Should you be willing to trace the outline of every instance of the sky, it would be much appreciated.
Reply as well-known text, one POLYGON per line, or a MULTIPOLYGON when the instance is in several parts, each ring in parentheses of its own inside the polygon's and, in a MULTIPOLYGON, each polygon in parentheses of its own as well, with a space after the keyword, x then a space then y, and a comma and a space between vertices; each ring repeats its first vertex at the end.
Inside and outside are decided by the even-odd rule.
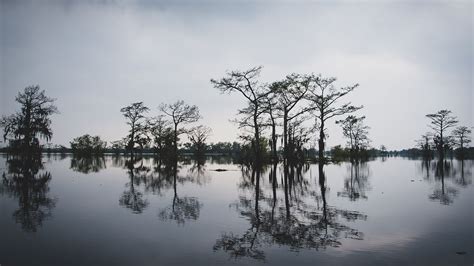
MULTIPOLYGON (((237 140, 240 131, 232 121, 239 108, 245 106, 245 100, 237 94, 222 94, 211 85, 210 78, 221 78, 229 70, 245 70, 255 66, 264 66, 259 80, 264 83, 280 80, 290 73, 315 74, 338 78, 336 85, 341 87, 359 83, 359 87, 345 99, 363 107, 356 115, 365 115, 373 148, 384 144, 389 150, 413 147, 417 138, 428 130, 426 114, 443 109, 450 109, 463 125, 473 126, 473 1, 279 1, 71 1, 18 1, 0 0, 0 115, 10 114, 19 109, 13 98, 26 86, 39 84, 49 97, 55 98, 60 114, 52 116, 53 143, 67 145, 75 137, 85 134, 98 135, 109 141, 118 140, 127 134, 127 127, 119 109, 133 102, 142 101, 151 109, 149 116, 159 115, 158 106, 162 103, 170 103, 180 99, 198 106, 203 119, 198 122, 212 128, 211 142, 237 140)), ((332 120, 328 126, 328 145, 345 144, 341 130, 332 120)))

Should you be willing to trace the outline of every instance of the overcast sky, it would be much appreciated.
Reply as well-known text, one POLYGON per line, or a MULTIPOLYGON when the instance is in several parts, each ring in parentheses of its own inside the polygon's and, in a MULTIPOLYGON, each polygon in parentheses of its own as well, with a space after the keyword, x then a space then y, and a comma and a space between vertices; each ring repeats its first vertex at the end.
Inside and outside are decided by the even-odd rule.
MULTIPOLYGON (((227 70, 242 69, 263 65, 262 82, 278 80, 291 73, 317 73, 338 78, 337 85, 344 86, 356 83, 361 85, 346 99, 357 105, 366 106, 357 114, 366 115, 373 147, 385 145, 390 149, 412 147, 416 138, 427 130, 428 121, 424 114, 450 108, 464 125, 473 126, 473 1, 408 2, 348 1, 335 4, 330 1, 301 1, 297 3, 261 1, 221 1, 198 3, 194 1, 174 3, 150 1, 1 1, 0 69, 1 88, 0 95, 1 114, 9 114, 18 109, 14 96, 27 85, 39 84, 52 97, 56 98, 60 114, 53 117, 53 144, 67 144, 73 138, 86 133, 100 136, 107 140, 116 140, 126 135, 127 128, 119 109, 132 102, 143 101, 151 110, 150 115, 158 114, 157 105, 181 99, 200 108, 203 119, 199 122, 213 128, 212 141, 234 141, 238 135, 237 126, 229 121, 245 103, 239 95, 221 95, 209 82, 210 78, 221 78, 227 70)), ((338 125, 331 122, 329 126, 329 146, 345 143, 338 125)))

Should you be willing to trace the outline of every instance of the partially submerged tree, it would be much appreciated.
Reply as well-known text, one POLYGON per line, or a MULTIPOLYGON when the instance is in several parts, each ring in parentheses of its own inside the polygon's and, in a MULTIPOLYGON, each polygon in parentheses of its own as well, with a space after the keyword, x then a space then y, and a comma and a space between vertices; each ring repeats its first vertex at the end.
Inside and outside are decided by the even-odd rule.
POLYGON ((78 137, 75 138, 70 142, 71 148, 74 154, 87 156, 95 154, 95 155, 103 153, 106 147, 107 143, 106 141, 101 140, 99 136, 92 136, 88 134, 85 134, 85 135, 78 137))
POLYGON ((180 127, 180 125, 184 125, 196 122, 201 118, 198 107, 195 105, 187 105, 184 101, 180 100, 174 103, 170 104, 161 104, 158 109, 166 115, 170 117, 173 125, 174 143, 175 159, 177 159, 178 145, 178 136, 186 132, 185 128, 180 127))
POLYGON ((280 110, 283 121, 283 134, 284 156, 287 160, 291 152, 288 148, 288 133, 289 129, 288 126, 291 121, 296 118, 307 112, 310 108, 307 106, 297 109, 298 104, 304 99, 309 89, 310 80, 308 77, 297 74, 290 74, 283 81, 275 82, 270 85, 270 90, 276 95, 277 101, 276 107, 280 110))
POLYGON ((338 116, 354 112, 363 107, 361 106, 354 106, 349 102, 342 104, 338 101, 359 86, 357 84, 340 88, 336 88, 334 84, 336 78, 332 77, 328 78, 324 78, 319 75, 310 75, 310 88, 307 99, 310 100, 314 114, 317 120, 317 125, 319 132, 318 146, 319 152, 319 160, 324 163, 324 154, 326 134, 326 125, 327 121, 338 116))
POLYGON ((144 136, 146 128, 144 122, 145 122, 145 118, 144 114, 149 111, 148 107, 144 106, 143 102, 135 102, 128 106, 121 108, 120 112, 121 111, 126 119, 128 120, 127 123, 130 127, 129 131, 127 144, 126 149, 133 154, 135 148, 135 144, 140 144, 138 145, 143 146, 144 142, 144 136))
POLYGON ((247 101, 247 107, 239 110, 239 114, 243 116, 238 122, 240 127, 251 128, 253 132, 253 147, 256 161, 255 163, 260 164, 261 156, 261 151, 260 147, 262 126, 262 114, 266 111, 262 106, 265 98, 270 92, 265 86, 260 84, 257 79, 260 74, 262 67, 260 66, 251 68, 245 71, 236 71, 228 72, 227 75, 219 80, 211 79, 211 83, 219 90, 224 93, 236 92, 242 95, 247 101))
POLYGON ((431 148, 430 143, 431 134, 428 132, 424 134, 422 134, 420 139, 416 141, 418 145, 422 152, 423 157, 427 159, 432 157, 432 152, 431 148))
POLYGON ((193 151, 196 156, 201 157, 205 155, 206 149, 206 142, 210 135, 211 135, 212 129, 206 126, 200 125, 190 130, 189 134, 188 132, 188 137, 192 145, 192 147, 193 151))
POLYGON ((163 115, 158 116, 147 120, 150 135, 153 139, 155 152, 162 158, 168 155, 170 155, 171 151, 170 147, 173 147, 173 139, 174 135, 173 130, 169 121, 165 120, 163 115))
POLYGON ((341 124, 344 136, 349 139, 348 142, 351 151, 351 155, 356 156, 362 150, 366 149, 370 141, 368 137, 368 131, 369 127, 364 124, 365 116, 357 117, 353 115, 348 115, 345 119, 336 121, 336 124, 341 124))
POLYGON ((455 126, 458 122, 457 117, 452 116, 450 110, 441 110, 436 113, 426 115, 431 121, 430 127, 434 130, 435 136, 434 135, 435 144, 439 154, 440 158, 444 158, 445 152, 447 148, 447 144, 449 143, 449 139, 447 137, 446 130, 450 128, 455 126))
POLYGON ((472 131, 468 127, 464 126, 459 126, 453 130, 452 134, 455 141, 455 144, 459 147, 461 156, 464 155, 464 148, 471 142, 471 138, 470 135, 472 131))
POLYGON ((0 127, 3 128, 4 133, 3 137, 6 142, 7 138, 10 142, 10 146, 16 151, 24 152, 39 151, 39 138, 43 138, 48 141, 52 138, 51 120, 50 116, 58 112, 57 108, 54 104, 55 99, 47 97, 44 90, 40 90, 40 86, 27 86, 23 92, 19 92, 15 100, 21 105, 20 111, 9 116, 2 116, 0 120, 0 127))

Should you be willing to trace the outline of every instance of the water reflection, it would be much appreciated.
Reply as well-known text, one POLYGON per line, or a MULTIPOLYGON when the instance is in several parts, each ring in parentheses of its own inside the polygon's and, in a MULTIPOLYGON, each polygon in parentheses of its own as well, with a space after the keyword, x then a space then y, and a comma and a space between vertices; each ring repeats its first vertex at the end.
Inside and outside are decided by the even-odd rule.
POLYGON ((170 169, 171 173, 170 174, 173 178, 173 197, 171 205, 164 208, 159 211, 158 216, 161 220, 170 220, 174 221, 179 224, 183 224, 187 221, 192 220, 196 220, 199 218, 200 212, 202 205, 196 197, 178 196, 177 183, 192 182, 196 183, 201 184, 201 177, 204 176, 204 168, 201 161, 199 161, 189 169, 191 173, 196 173, 195 178, 189 175, 187 176, 178 176, 178 165, 176 162, 170 169))
POLYGON ((130 209, 133 213, 138 214, 143 212, 143 211, 149 204, 148 200, 144 198, 144 193, 139 190, 140 183, 143 178, 150 169, 144 165, 141 157, 133 157, 126 160, 125 163, 130 182, 126 183, 126 190, 122 194, 119 200, 119 204, 124 207, 130 209), (138 164, 138 166, 135 165, 138 164))
POLYGON ((103 156, 80 156, 74 155, 71 159, 70 165, 70 169, 77 172, 84 173, 82 174, 96 173, 106 168, 106 164, 105 157, 103 156))
POLYGON ((426 181, 434 182, 434 187, 433 192, 429 195, 429 199, 435 201, 439 201, 441 204, 446 205, 452 204, 459 193, 459 189, 467 186, 472 183, 472 179, 471 166, 466 166, 467 163, 472 164, 472 161, 467 161, 461 160, 457 161, 447 160, 424 160, 420 162, 421 170, 426 181))
POLYGON ((337 195, 341 197, 347 197, 352 201, 356 201, 360 199, 367 199, 366 192, 369 188, 369 184, 368 179, 370 175, 370 171, 367 163, 359 161, 351 161, 347 168, 348 170, 348 177, 345 178, 344 183, 344 189, 342 192, 338 192, 337 195))
POLYGON ((36 232, 42 225, 44 220, 52 216, 52 210, 55 206, 57 200, 49 195, 49 183, 51 179, 51 173, 44 170, 43 164, 40 157, 11 157, 6 160, 6 170, 2 175, 2 181, 0 184, 0 194, 9 196, 18 200, 18 209, 13 212, 13 217, 16 223, 21 224, 22 229, 27 232, 36 232))
POLYGON ((265 260, 264 248, 276 245, 289 247, 293 252, 302 249, 324 249, 328 247, 341 247, 341 238, 347 238, 362 240, 364 235, 358 230, 345 225, 343 221, 367 220, 367 216, 359 212, 339 209, 328 204, 326 194, 327 189, 324 168, 322 164, 318 166, 319 176, 318 180, 319 190, 311 191, 312 187, 302 175, 308 168, 304 166, 288 166, 284 163, 282 182, 283 199, 277 198, 277 166, 273 165, 270 170, 271 190, 270 196, 267 196, 260 183, 262 169, 244 169, 242 177, 243 181, 240 187, 250 192, 250 196, 242 195, 238 202, 231 205, 241 216, 246 218, 251 226, 241 234, 236 234, 232 232, 223 234, 217 239, 213 251, 223 250, 235 258, 246 257, 261 260, 265 260), (308 202, 299 195, 312 195, 314 199, 308 202))

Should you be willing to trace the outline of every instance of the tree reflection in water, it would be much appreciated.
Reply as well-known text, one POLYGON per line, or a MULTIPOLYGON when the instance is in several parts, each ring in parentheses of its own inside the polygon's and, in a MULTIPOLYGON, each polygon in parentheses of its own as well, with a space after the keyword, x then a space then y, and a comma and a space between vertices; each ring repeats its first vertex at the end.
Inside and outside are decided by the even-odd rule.
POLYGON ((202 162, 196 162, 189 169, 186 175, 180 175, 180 165, 175 162, 170 162, 153 158, 133 157, 127 158, 124 163, 119 157, 114 157, 111 162, 116 166, 123 165, 127 170, 130 180, 126 185, 128 189, 124 191, 119 201, 120 205, 130 209, 135 213, 140 214, 148 207, 149 201, 144 197, 148 193, 163 196, 168 190, 173 189, 173 194, 172 201, 170 205, 158 211, 158 217, 162 220, 173 220, 179 224, 183 224, 189 220, 198 220, 202 206, 197 197, 179 196, 178 191, 178 185, 187 183, 188 182, 200 185, 209 181, 209 178, 205 170, 202 162))
POLYGON ((277 165, 272 165, 270 172, 270 178, 272 187, 270 195, 266 197, 260 186, 260 177, 262 169, 243 170, 243 181, 240 187, 248 191, 253 185, 251 197, 241 196, 238 202, 230 205, 250 222, 250 228, 240 235, 232 233, 223 233, 213 247, 214 251, 222 250, 230 254, 233 258, 248 257, 260 260, 265 260, 264 248, 274 245, 289 247, 293 252, 302 249, 324 249, 328 247, 338 247, 342 245, 340 238, 347 238, 359 240, 363 240, 363 233, 344 224, 341 220, 349 221, 366 220, 367 216, 355 211, 343 210, 328 205, 326 198, 326 180, 322 163, 318 166, 319 178, 319 191, 310 191, 311 186, 307 185, 307 180, 303 178, 302 171, 308 168, 301 167, 287 166, 284 162, 283 171, 282 189, 284 194, 284 199, 277 199, 277 165), (316 200, 312 203, 307 203, 298 196, 300 195, 312 195, 316 200))
POLYGON ((0 184, 0 194, 18 199, 19 208, 13 214, 14 220, 22 226, 23 231, 28 232, 36 232, 39 227, 41 227, 44 220, 52 216, 52 209, 55 207, 56 199, 49 196, 49 183, 51 179, 51 172, 45 171, 40 156, 22 156, 20 157, 12 157, 6 160, 7 167, 2 176, 2 181, 0 184))
POLYGON ((367 199, 366 192, 369 188, 369 184, 368 179, 370 175, 370 171, 368 166, 366 162, 362 162, 357 160, 355 161, 351 161, 348 166, 348 170, 349 176, 345 178, 344 183, 344 189, 342 192, 338 192, 337 195, 341 197, 347 197, 352 201, 356 201, 360 199, 367 199))
POLYGON ((199 161, 189 169, 191 173, 196 173, 196 176, 190 175, 183 177, 178 177, 178 164, 176 163, 172 166, 170 174, 173 178, 173 197, 172 204, 164 208, 159 211, 158 216, 161 220, 172 220, 179 224, 183 224, 187 221, 192 220, 196 220, 199 218, 200 212, 202 205, 196 197, 190 197, 186 196, 180 197, 178 195, 177 184, 178 182, 183 183, 187 181, 190 182, 194 182, 200 184, 202 180, 201 177, 205 176, 202 162, 199 161))
POLYGON ((420 163, 420 167, 426 181, 434 182, 435 186, 432 193, 427 197, 433 201, 439 201, 441 204, 446 205, 452 204, 459 193, 459 189, 467 186, 472 183, 472 174, 470 170, 471 169, 470 165, 466 166, 466 164, 471 164, 473 161, 456 160, 458 161, 448 160, 424 160, 420 163), (458 167, 454 167, 456 163, 458 167))
POLYGON ((125 165, 128 170, 127 172, 129 176, 130 180, 125 186, 129 188, 123 192, 121 197, 119 200, 119 204, 124 207, 130 209, 133 213, 138 214, 143 212, 143 211, 149 204, 148 200, 144 198, 144 193, 134 186, 139 186, 141 177, 143 174, 149 171, 149 169, 143 165, 143 161, 141 157, 135 157, 133 156, 126 160, 125 165), (136 163, 140 163, 140 165, 136 167, 136 163))
POLYGON ((74 171, 79 172, 85 174, 93 173, 97 173, 102 170, 106 168, 105 156, 96 155, 86 156, 80 156, 74 155, 71 159, 70 165, 70 169, 74 171))

